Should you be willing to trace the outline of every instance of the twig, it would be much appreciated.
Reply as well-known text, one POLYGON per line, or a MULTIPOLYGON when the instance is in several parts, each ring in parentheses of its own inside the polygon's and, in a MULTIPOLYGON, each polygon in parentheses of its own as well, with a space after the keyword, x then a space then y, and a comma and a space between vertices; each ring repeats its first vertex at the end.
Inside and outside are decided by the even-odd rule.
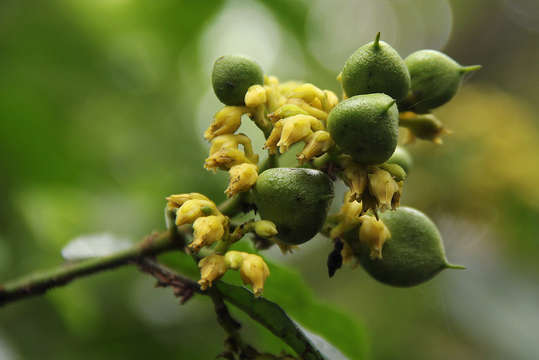
POLYGON ((65 285, 77 278, 82 277, 121 266, 146 256, 156 255, 162 252, 183 247, 184 242, 183 234, 176 232, 177 236, 172 236, 167 232, 151 234, 144 240, 128 249, 103 257, 95 258, 73 263, 68 263, 53 269, 37 272, 9 282, 0 287, 0 306, 14 301, 33 296, 40 295, 52 288, 65 285))
MULTIPOLYGON (((52 288, 65 285, 75 279, 128 264, 132 262, 139 262, 142 258, 155 255, 175 249, 183 249, 186 239, 186 233, 173 228, 173 231, 152 234, 130 248, 104 257, 94 258, 78 262, 64 264, 52 269, 39 271, 8 282, 0 286, 0 306, 22 299, 43 294, 52 288)), ((235 196, 218 205, 222 213, 228 216, 232 216, 242 211, 244 200, 242 196, 235 196)))

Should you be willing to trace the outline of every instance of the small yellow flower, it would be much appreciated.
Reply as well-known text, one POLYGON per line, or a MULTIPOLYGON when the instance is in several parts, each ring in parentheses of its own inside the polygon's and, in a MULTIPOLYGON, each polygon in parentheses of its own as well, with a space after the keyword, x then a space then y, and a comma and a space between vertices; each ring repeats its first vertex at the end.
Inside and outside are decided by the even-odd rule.
POLYGON ((279 120, 275 123, 272 131, 265 144, 265 148, 269 149, 271 153, 275 153, 278 146, 280 152, 283 153, 287 151, 290 146, 298 142, 306 140, 314 131, 323 130, 324 126, 318 119, 309 115, 299 114, 279 120))
POLYGON ((334 239, 341 237, 342 235, 358 226, 360 223, 360 216, 362 212, 362 203, 357 202, 352 199, 352 192, 348 191, 345 195, 344 201, 338 213, 336 214, 339 220, 336 226, 331 230, 330 235, 331 238, 334 239))
POLYGON ((306 145, 297 157, 300 162, 300 164, 313 158, 321 155, 328 151, 333 144, 333 142, 328 131, 320 130, 313 133, 310 137, 306 139, 306 145))
POLYGON ((346 160, 344 165, 344 169, 342 173, 343 180, 347 185, 350 189, 351 193, 350 201, 361 201, 361 198, 367 187, 368 177, 366 168, 363 166, 350 160, 346 160))
POLYGON ((255 296, 258 297, 262 295, 264 287, 265 282, 270 273, 268 266, 260 256, 252 254, 247 254, 244 259, 242 264, 240 268, 240 275, 242 279, 244 284, 251 285, 255 296))
POLYGON ((368 215, 364 215, 360 217, 361 225, 359 231, 359 236, 360 242, 364 243, 368 245, 370 249, 370 257, 373 259, 382 259, 382 252, 383 246, 386 240, 391 237, 391 235, 388 229, 382 221, 383 220, 378 220, 373 216, 368 215))
POLYGON ((177 211, 176 214, 176 225, 179 226, 186 224, 190 224, 200 217, 212 215, 221 214, 220 213, 216 206, 212 201, 197 199, 187 200, 177 211))
POLYGON ((245 95, 244 101, 247 107, 256 107, 266 103, 267 99, 266 89, 262 86, 257 84, 251 86, 248 90, 245 95))
POLYGON ((210 199, 202 194, 198 193, 186 193, 184 194, 177 194, 171 195, 166 198, 167 202, 167 206, 169 210, 177 209, 178 208, 183 205, 186 201, 194 199, 204 200, 211 201, 210 199))
POLYGON ((377 200, 379 207, 383 210, 391 208, 393 203, 393 199, 396 194, 400 198, 400 188, 397 182, 396 182, 388 171, 378 168, 377 168, 374 173, 368 175, 369 181, 369 191, 377 200))
POLYGON ((229 171, 230 177, 229 184, 225 192, 228 198, 238 193, 248 191, 256 183, 258 176, 258 168, 256 165, 248 163, 244 163, 238 165, 232 166, 229 171))
POLYGON ((201 278, 198 282, 200 286, 203 291, 212 286, 212 283, 222 277, 227 271, 227 267, 225 261, 225 257, 221 255, 214 254, 203 258, 198 264, 201 274, 201 278))
POLYGON ((256 235, 263 238, 270 238, 278 234, 278 231, 275 224, 273 222, 266 220, 260 220, 258 221, 257 221, 253 224, 256 235))
POLYGON ((189 244, 189 248, 197 253, 203 246, 210 246, 214 243, 222 239, 225 233, 225 227, 228 219, 222 215, 211 215, 209 216, 198 217, 193 223, 194 235, 194 240, 189 244))
POLYGON ((225 261, 229 269, 239 270, 243 283, 247 285, 251 285, 253 289, 254 295, 258 297, 262 294, 265 282, 270 273, 268 266, 260 256, 243 252, 235 251, 230 251, 225 254, 225 261))
POLYGON ((294 144, 303 140, 312 134, 311 125, 311 117, 307 115, 296 115, 291 117, 290 117, 283 120, 284 123, 280 139, 277 145, 281 154, 286 152, 290 146, 294 144))
POLYGON ((210 148, 210 156, 205 161, 204 168, 215 171, 218 168, 228 170, 233 166, 248 162, 255 164, 258 162, 258 155, 254 153, 250 139, 245 134, 238 134, 236 135, 229 134, 218 136, 212 140, 212 144, 210 148), (243 151, 238 148, 241 144, 243 148, 243 151))
POLYGON ((204 138, 207 140, 211 140, 217 136, 227 134, 233 134, 241 125, 241 119, 242 115, 250 111, 245 107, 235 106, 226 106, 218 112, 216 114, 213 122, 208 129, 204 132, 204 138))

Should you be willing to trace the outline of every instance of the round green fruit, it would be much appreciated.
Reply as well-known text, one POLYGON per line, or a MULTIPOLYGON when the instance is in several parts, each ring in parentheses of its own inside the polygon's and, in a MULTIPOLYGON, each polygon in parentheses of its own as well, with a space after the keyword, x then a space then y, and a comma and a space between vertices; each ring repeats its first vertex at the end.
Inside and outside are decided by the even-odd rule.
POLYGON ((263 85, 264 79, 262 69, 258 63, 251 59, 243 56, 235 55, 228 55, 222 56, 215 61, 212 74, 212 83, 214 91, 218 99, 226 105, 233 106, 240 106, 244 105, 244 98, 246 93, 250 86, 257 84, 263 85))
POLYGON ((393 154, 387 161, 387 163, 397 164, 398 165, 408 174, 413 164, 413 160, 412 157, 408 151, 404 148, 400 146, 397 146, 393 154))
POLYGON ((343 88, 348 97, 362 94, 377 93, 384 93, 398 100, 404 98, 408 94, 410 87, 410 76, 404 61, 397 52, 388 44, 379 40, 380 33, 378 33, 376 40, 361 47, 357 50, 347 59, 342 72, 342 82, 343 88))
POLYGON ((449 268, 462 268, 464 267, 449 264, 446 258, 441 236, 435 224, 423 213, 415 209, 407 207, 400 207, 394 211, 387 211, 381 214, 382 220, 391 233, 391 237, 385 241, 382 251, 382 259, 371 259, 368 244, 360 243, 359 254, 360 264, 372 277, 381 282, 392 286, 407 287, 417 285, 430 279, 443 270, 449 268))
POLYGON ((482 67, 478 65, 464 67, 460 65, 454 60, 445 54, 435 50, 421 50, 411 54, 404 60, 410 74, 411 80, 411 93, 404 101, 405 105, 417 112, 421 113, 425 113, 446 103, 454 97, 461 83, 462 78, 466 73, 480 69, 482 67))
POLYGON ((386 94, 376 94, 358 95, 345 100, 334 107, 328 116, 327 125, 332 138, 339 147, 346 153, 352 156, 355 161, 365 164, 380 164, 389 159, 395 150, 398 138, 398 110, 394 100, 386 94))
POLYGON ((282 241, 289 244, 301 244, 315 236, 320 230, 325 220, 329 207, 334 195, 332 182, 326 174, 318 170, 299 168, 271 168, 260 174, 253 190, 256 207, 262 219, 272 221, 277 227, 278 233, 277 237, 282 241))

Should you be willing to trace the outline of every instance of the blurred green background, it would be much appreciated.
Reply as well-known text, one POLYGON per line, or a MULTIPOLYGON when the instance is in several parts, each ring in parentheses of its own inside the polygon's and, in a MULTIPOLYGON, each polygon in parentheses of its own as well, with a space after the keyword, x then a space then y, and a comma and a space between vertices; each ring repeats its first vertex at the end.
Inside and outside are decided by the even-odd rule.
MULTIPOLYGON (((153 230, 162 230, 164 197, 172 193, 199 191, 218 201, 224 198, 227 174, 212 175, 201 167, 208 148, 201 135, 220 106, 211 91, 210 74, 213 61, 222 54, 243 53, 256 58, 267 72, 283 79, 299 79, 339 92, 335 78, 348 55, 378 32, 404 56, 420 48, 442 49, 462 64, 483 64, 483 69, 468 79, 455 99, 435 113, 455 132, 441 146, 420 142, 410 147, 416 162, 405 189, 403 203, 426 211, 442 229, 450 261, 468 266, 467 272, 446 272, 427 284, 411 289, 395 289, 374 282, 360 269, 344 269, 328 280, 324 261, 332 245, 319 237, 287 257, 271 249, 267 257, 298 269, 321 302, 341 308, 364 328, 365 335, 358 343, 372 359, 538 359, 539 306, 539 163, 539 3, 535 0, 389 0, 335 1, 313 0, 217 1, 53 0, 45 1, 1 0, 0 9, 0 283, 32 270, 62 263, 60 249, 80 234, 109 233, 135 241, 153 230)), ((148 358, 211 359, 222 350, 223 334, 207 299, 195 299, 180 307, 169 290, 153 289, 153 281, 130 267, 89 277, 45 295, 0 308, 0 359, 144 359, 148 358)), ((252 342, 264 343, 265 335, 254 330, 252 342)), ((255 142, 260 150, 261 134, 255 142)))

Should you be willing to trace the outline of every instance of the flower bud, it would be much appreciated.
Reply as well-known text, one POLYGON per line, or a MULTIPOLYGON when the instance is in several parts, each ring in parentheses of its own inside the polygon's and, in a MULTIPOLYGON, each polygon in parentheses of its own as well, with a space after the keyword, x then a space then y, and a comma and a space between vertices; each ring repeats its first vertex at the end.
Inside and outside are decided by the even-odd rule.
POLYGON ((238 270, 240 267, 246 254, 246 253, 232 250, 234 251, 228 251, 224 256, 227 268, 235 270, 238 270))
POLYGON ((225 226, 228 219, 222 215, 211 215, 197 218, 193 223, 194 235, 193 233, 194 238, 193 242, 188 247, 197 253, 203 246, 209 246, 218 241, 222 238, 225 232, 225 226))
POLYGON ((247 107, 256 107, 263 104, 267 102, 266 90, 263 86, 256 84, 258 85, 253 85, 250 87, 245 95, 245 103, 247 107))
POLYGON ((244 163, 238 165, 232 166, 229 171, 230 176, 229 185, 225 191, 228 198, 238 193, 247 191, 255 184, 258 177, 258 168, 256 165, 248 163, 244 163))
POLYGON ((176 214, 176 225, 179 226, 192 223, 200 217, 212 215, 219 214, 219 212, 216 206, 212 201, 196 199, 186 201, 177 211, 176 214))
POLYGON ((406 112, 402 112, 399 116, 399 125, 408 128, 410 134, 408 142, 413 142, 417 138, 433 142, 439 145, 443 143, 441 136, 445 134, 449 134, 452 132, 445 128, 442 122, 432 114, 418 114, 408 111, 406 112))
POLYGON ((385 225, 381 220, 377 220, 374 216, 364 215, 360 217, 361 225, 359 231, 359 236, 360 242, 364 243, 368 245, 370 249, 370 259, 382 259, 382 249, 384 244, 387 239, 391 237, 391 234, 388 229, 385 225))
POLYGON ((300 163, 311 160, 314 157, 319 156, 323 154, 334 144, 328 131, 320 130, 314 133, 308 138, 305 146, 301 152, 297 157, 300 163))
POLYGON ((393 198, 397 192, 398 194, 400 190, 399 186, 388 171, 378 168, 374 173, 368 175, 369 181, 369 190, 372 195, 376 198, 381 209, 383 210, 391 208, 393 199, 393 198))
POLYGON ((203 291, 212 286, 213 281, 217 280, 223 276, 227 270, 227 267, 225 261, 225 257, 221 255, 214 254, 206 257, 201 260, 198 264, 201 274, 201 278, 198 283, 203 291))
POLYGON ((268 266, 260 256, 243 252, 235 251, 228 251, 225 255, 225 261, 228 268, 236 270, 239 269, 242 280, 244 284, 252 286, 254 294, 258 297, 262 294, 265 281, 270 274, 268 266))
POLYGON ((192 192, 194 193, 177 194, 171 195, 166 198, 167 202, 168 209, 173 210, 171 209, 176 209, 183 205, 186 201, 194 199, 204 200, 211 201, 210 199, 202 194, 192 192))
POLYGON ((254 223, 254 230, 257 236, 264 238, 269 238, 274 236, 278 234, 278 231, 276 226, 273 222, 266 220, 259 220, 254 223))
POLYGON ((247 108, 239 106, 226 106, 218 112, 216 114, 213 122, 208 129, 204 132, 204 138, 207 140, 211 140, 217 136, 227 134, 232 134, 240 127, 241 123, 241 116, 249 111, 247 108))

